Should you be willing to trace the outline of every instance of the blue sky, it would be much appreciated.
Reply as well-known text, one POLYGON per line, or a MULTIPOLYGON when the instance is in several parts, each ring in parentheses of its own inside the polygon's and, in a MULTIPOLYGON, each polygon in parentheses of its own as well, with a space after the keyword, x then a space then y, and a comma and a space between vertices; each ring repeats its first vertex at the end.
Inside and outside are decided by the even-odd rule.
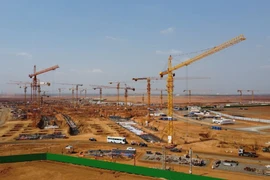
MULTIPOLYGON (((130 81, 134 77, 158 76, 160 71, 165 70, 169 54, 175 56, 173 60, 174 65, 198 54, 176 56, 177 54, 193 52, 218 45, 240 34, 244 34, 247 40, 211 56, 205 58, 189 66, 188 69, 182 68, 175 71, 177 77, 184 77, 187 71, 190 77, 195 76, 210 77, 210 80, 190 80, 187 86, 185 81, 175 81, 175 93, 182 93, 183 89, 204 90, 211 89, 213 93, 236 93, 236 89, 254 89, 270 93, 270 84, 268 79, 270 75, 270 1, 264 0, 257 1, 253 0, 206 0, 202 1, 196 0, 184 1, 178 0, 174 1, 144 0, 129 1, 121 0, 116 1, 60 0, 35 1, 31 0, 2 0, 0 6, 0 57, 1 61, 0 82, 0 90, 7 93, 24 92, 18 86, 5 84, 10 80, 30 81, 28 74, 32 73, 34 65, 37 65, 37 71, 57 64, 61 67, 55 71, 39 76, 41 81, 74 83, 83 83, 85 87, 90 88, 89 84, 107 85, 109 81, 130 81)), ((157 81, 153 83, 153 88, 165 88, 165 81, 157 81)), ((137 88, 146 88, 146 82, 128 83, 137 88)), ((55 92, 60 85, 53 85, 48 89, 55 92)))

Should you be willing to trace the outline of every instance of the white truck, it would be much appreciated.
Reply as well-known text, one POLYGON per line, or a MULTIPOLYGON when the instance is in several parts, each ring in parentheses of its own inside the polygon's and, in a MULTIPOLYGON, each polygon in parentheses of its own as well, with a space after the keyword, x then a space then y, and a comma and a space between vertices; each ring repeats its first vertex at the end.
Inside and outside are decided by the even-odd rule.
POLYGON ((136 151, 136 149, 132 147, 127 147, 126 151, 127 150, 132 151, 136 151))

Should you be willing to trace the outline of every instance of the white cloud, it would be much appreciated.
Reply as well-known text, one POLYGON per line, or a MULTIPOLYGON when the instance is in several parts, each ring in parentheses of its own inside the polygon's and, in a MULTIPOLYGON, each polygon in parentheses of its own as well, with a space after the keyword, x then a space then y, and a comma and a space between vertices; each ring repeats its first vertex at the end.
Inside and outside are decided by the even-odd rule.
POLYGON ((78 72, 78 70, 74 69, 70 69, 71 72, 78 72))
POLYGON ((65 73, 61 71, 56 71, 55 73, 59 75, 64 75, 65 73))
POLYGON ((260 44, 258 44, 257 43, 256 48, 262 48, 264 46, 260 44))
POLYGON ((111 40, 120 40, 120 39, 110 36, 106 36, 105 38, 111 40))
POLYGON ((89 72, 96 73, 100 73, 104 72, 100 69, 94 69, 89 72))
POLYGON ((181 54, 182 52, 183 51, 172 49, 171 50, 165 51, 156 50, 156 54, 163 54, 168 55, 177 54, 181 54))
POLYGON ((28 58, 32 58, 32 54, 25 52, 20 52, 15 54, 17 55, 15 56, 27 57, 28 58))
POLYGON ((173 33, 175 29, 172 27, 170 27, 166 29, 160 31, 161 34, 166 34, 173 33))
POLYGON ((260 66, 260 68, 265 69, 270 69, 270 65, 264 65, 260 66))
POLYGON ((102 73, 104 72, 100 69, 96 68, 94 69, 90 69, 88 70, 84 69, 84 70, 70 69, 70 72, 77 73, 77 74, 90 73, 102 73))

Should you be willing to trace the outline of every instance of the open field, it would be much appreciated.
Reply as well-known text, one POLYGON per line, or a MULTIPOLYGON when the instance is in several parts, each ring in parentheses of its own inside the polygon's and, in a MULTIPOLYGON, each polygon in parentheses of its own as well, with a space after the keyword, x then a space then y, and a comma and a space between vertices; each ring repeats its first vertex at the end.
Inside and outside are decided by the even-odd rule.
POLYGON ((81 166, 67 164, 63 163, 59 163, 50 161, 44 161, 40 162, 36 161, 34 162, 24 162, 18 163, 0 164, 0 175, 2 179, 9 180, 19 179, 22 180, 36 179, 47 180, 47 179, 54 180, 64 179, 67 180, 72 180, 76 179, 81 180, 101 180, 99 179, 109 180, 113 179, 124 180, 128 179, 133 180, 138 180, 142 179, 150 180, 155 178, 141 176, 112 171, 110 171, 81 166))
POLYGON ((267 106, 263 107, 250 107, 244 108, 244 110, 239 109, 241 108, 225 108, 223 112, 221 113, 229 114, 229 115, 245 117, 254 118, 269 119, 270 121, 270 106, 267 106))

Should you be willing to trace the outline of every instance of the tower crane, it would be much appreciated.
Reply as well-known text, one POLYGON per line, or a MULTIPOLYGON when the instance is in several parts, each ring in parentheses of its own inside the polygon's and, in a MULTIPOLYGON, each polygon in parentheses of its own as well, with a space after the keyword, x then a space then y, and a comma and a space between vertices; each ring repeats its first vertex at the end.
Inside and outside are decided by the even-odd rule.
POLYGON ((188 98, 189 98, 188 102, 190 105, 191 101, 191 93, 192 91, 196 91, 199 92, 197 91, 204 92, 209 91, 209 92, 213 90, 200 90, 194 89, 196 90, 187 89, 185 90, 182 91, 184 92, 188 92, 188 98))
POLYGON ((62 89, 63 90, 66 88, 58 88, 59 94, 59 98, 61 98, 62 89))
MULTIPOLYGON (((132 78, 132 80, 137 81, 142 80, 146 80, 147 82, 147 96, 148 104, 148 108, 150 108, 151 96, 151 80, 165 80, 159 77, 144 77, 142 78, 132 78)), ((187 77, 189 78, 183 77, 175 77, 174 80, 185 80, 189 79, 187 80, 192 79, 211 79, 208 77, 187 77)))
POLYGON ((36 101, 37 96, 36 92, 37 90, 38 86, 37 82, 38 84, 37 76, 44 73, 54 70, 60 67, 57 65, 44 69, 40 71, 36 72, 36 65, 34 65, 34 70, 33 74, 29 74, 29 77, 32 78, 33 78, 32 88, 33 90, 34 101, 36 101))
MULTIPOLYGON (((132 80, 137 81, 142 80, 146 80, 147 82, 147 95, 148 109, 150 109, 151 95, 151 80, 165 80, 159 77, 143 77, 141 78, 132 78, 132 80)), ((178 80, 196 79, 211 79, 208 77, 191 77, 187 78, 183 77, 177 77, 173 79, 178 80)), ((148 113, 148 120, 150 120, 150 113, 148 113)))
POLYGON ((80 89, 80 93, 85 92, 85 97, 84 95, 85 99, 87 94, 87 89, 86 88, 81 90, 80 89))
POLYGON ((96 90, 99 89, 99 96, 100 94, 99 100, 102 101, 102 88, 105 88, 100 86, 99 87, 95 87, 92 89, 96 90))
POLYGON ((164 108, 163 107, 163 91, 168 91, 165 89, 159 89, 157 88, 153 90, 160 91, 160 109, 164 108))
POLYGON ((195 62, 213 54, 231 46, 247 39, 242 35, 240 35, 224 43, 214 47, 198 55, 175 66, 172 66, 172 56, 170 55, 168 59, 168 66, 167 70, 159 73, 161 78, 165 75, 169 75, 167 77, 167 82, 168 102, 168 109, 169 123, 167 129, 168 139, 168 143, 171 144, 173 143, 173 119, 172 121, 173 115, 173 90, 174 86, 173 82, 173 78, 175 75, 174 71, 178 69, 189 65, 195 62))
POLYGON ((21 86, 19 87, 24 89, 24 101, 25 107, 27 103, 26 100, 27 95, 26 97, 27 89, 27 88, 32 86, 32 83, 28 82, 16 81, 12 81, 6 84, 14 84, 19 85, 21 86))
MULTIPOLYGON (((102 89, 115 89, 116 87, 111 86, 97 85, 90 85, 88 86, 92 86, 94 90, 100 89, 99 90, 99 95, 100 95, 99 99, 102 100, 102 89)), ((119 89, 121 89, 120 86, 119 89)))
MULTIPOLYGON (((75 86, 76 94, 76 106, 78 106, 78 93, 79 89, 78 88, 79 86, 83 86, 83 84, 77 84, 63 83, 57 83, 55 84, 68 85, 75 86)), ((74 93, 74 92, 73 91, 73 93, 74 93)))
POLYGON ((117 95, 117 107, 119 104, 119 99, 120 93, 119 95, 120 91, 120 84, 123 83, 121 84, 126 84, 126 82, 122 82, 116 81, 117 82, 110 81, 109 84, 113 84, 116 83, 117 95))
POLYGON ((40 98, 41 98, 41 107, 42 105, 44 101, 43 102, 43 97, 49 97, 49 95, 45 95, 47 94, 45 93, 50 91, 42 91, 43 93, 40 98))
POLYGON ((238 93, 240 93, 240 104, 242 104, 242 101, 243 97, 241 96, 243 96, 242 92, 244 91, 242 90, 237 90, 238 93))
MULTIPOLYGON (((26 106, 26 98, 27 88, 30 87, 31 87, 31 100, 32 98, 32 84, 31 82, 15 81, 11 81, 8 83, 6 84, 14 84, 19 85, 21 86, 19 87, 24 89, 24 100, 26 106)), ((48 82, 40 82, 37 78, 37 86, 40 92, 40 85, 45 85, 50 86, 50 83, 48 82)))
POLYGON ((247 92, 251 92, 252 98, 252 104, 254 101, 254 92, 259 92, 259 90, 247 90, 247 92))
POLYGON ((74 106, 75 106, 75 102, 74 93, 75 90, 74 87, 68 89, 72 92, 72 101, 74 106))
MULTIPOLYGON (((127 106, 128 89, 129 90, 135 91, 135 88, 130 87, 125 84, 125 87, 122 87, 118 86, 120 87, 116 86, 118 87, 106 86, 101 86, 89 85, 92 86, 96 86, 93 88, 94 90, 99 89, 100 91, 100 101, 102 98, 102 90, 103 88, 110 89, 114 89, 116 88, 117 90, 124 89, 125 91, 124 95, 125 99, 125 106, 127 106)), ((119 105, 119 101, 118 99, 118 103, 119 105)))
POLYGON ((127 108, 127 104, 128 90, 136 91, 135 90, 135 88, 130 87, 126 87, 124 88, 125 92, 125 96, 124 94, 125 98, 125 105, 127 108))

